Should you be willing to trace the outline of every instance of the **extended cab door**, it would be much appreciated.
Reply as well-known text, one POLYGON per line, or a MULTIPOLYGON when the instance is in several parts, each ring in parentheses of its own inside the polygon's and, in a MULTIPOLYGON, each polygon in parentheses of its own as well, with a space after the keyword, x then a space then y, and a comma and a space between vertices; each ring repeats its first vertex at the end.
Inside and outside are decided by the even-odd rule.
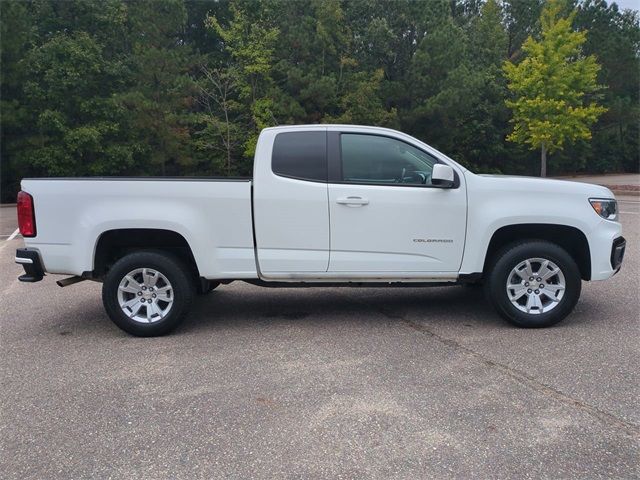
POLYGON ((258 265, 262 277, 287 278, 296 273, 326 273, 329 260, 329 225, 327 171, 327 128, 311 126, 302 129, 293 127, 266 129, 261 133, 256 150, 254 173, 253 201, 254 223, 258 265))
POLYGON ((381 272, 380 277, 399 278, 405 273, 425 272, 425 278, 431 272, 458 272, 461 264, 465 240, 466 218, 466 193, 459 175, 453 188, 439 188, 431 184, 431 173, 434 165, 441 160, 412 144, 390 135, 365 133, 355 129, 350 131, 330 131, 329 198, 331 246, 329 272, 340 273, 351 272, 355 278, 359 271, 370 277, 372 273, 381 272))

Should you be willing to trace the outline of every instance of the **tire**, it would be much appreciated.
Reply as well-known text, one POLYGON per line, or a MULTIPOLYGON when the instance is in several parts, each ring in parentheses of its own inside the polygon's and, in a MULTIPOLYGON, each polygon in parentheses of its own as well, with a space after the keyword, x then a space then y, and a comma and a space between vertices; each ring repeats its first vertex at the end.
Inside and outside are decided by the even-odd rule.
POLYGON ((189 269, 177 258, 164 252, 148 251, 141 251, 126 255, 116 262, 108 272, 103 283, 102 296, 104 307, 111 320, 121 329, 134 336, 147 337, 164 335, 175 329, 183 320, 190 310, 194 295, 194 283, 189 269))
POLYGON ((574 308, 580 296, 581 290, 581 278, 579 269, 573 258, 563 249, 557 245, 546 241, 536 241, 532 240, 509 245, 500 251, 494 258, 494 262, 486 276, 485 291, 487 298, 501 316, 514 325, 525 328, 540 328, 552 326, 565 318, 574 308))

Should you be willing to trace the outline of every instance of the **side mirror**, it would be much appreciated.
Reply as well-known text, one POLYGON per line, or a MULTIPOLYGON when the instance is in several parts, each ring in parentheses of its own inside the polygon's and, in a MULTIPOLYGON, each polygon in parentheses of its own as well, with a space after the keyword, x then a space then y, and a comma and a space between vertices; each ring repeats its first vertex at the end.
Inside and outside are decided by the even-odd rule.
POLYGON ((453 168, 447 165, 441 164, 435 164, 433 168, 431 180, 432 185, 444 188, 449 188, 453 186, 455 177, 453 168))

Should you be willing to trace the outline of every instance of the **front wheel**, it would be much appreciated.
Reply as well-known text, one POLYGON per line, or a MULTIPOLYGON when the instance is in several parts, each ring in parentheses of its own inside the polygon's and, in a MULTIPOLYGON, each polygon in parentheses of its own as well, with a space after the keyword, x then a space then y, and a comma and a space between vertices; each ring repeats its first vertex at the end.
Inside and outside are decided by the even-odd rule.
POLYGON ((163 335, 175 329, 182 321, 190 309, 194 293, 194 287, 188 268, 177 258, 161 252, 143 251, 129 254, 118 260, 108 272, 105 278, 102 292, 103 304, 111 320, 119 327, 132 335, 146 337, 163 335))
POLYGON ((488 273, 485 290, 490 301, 499 313, 511 323, 519 327, 532 328, 548 327, 561 321, 573 310, 579 298, 581 290, 581 276, 576 262, 564 249, 552 243, 543 241, 529 241, 508 246, 496 255, 494 264, 488 273))

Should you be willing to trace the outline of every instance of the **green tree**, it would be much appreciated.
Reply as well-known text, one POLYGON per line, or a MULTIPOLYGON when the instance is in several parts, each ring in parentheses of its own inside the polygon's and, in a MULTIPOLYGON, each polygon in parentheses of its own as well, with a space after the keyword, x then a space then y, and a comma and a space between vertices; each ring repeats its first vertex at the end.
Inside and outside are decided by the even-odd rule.
POLYGON ((249 9, 253 4, 244 4, 240 1, 231 3, 232 16, 227 25, 223 25, 215 15, 209 15, 204 23, 220 37, 226 51, 231 57, 232 64, 217 67, 219 72, 228 77, 238 92, 238 98, 244 104, 250 119, 246 134, 244 155, 253 156, 259 132, 263 128, 276 124, 273 113, 274 103, 268 91, 273 88, 271 75, 275 47, 279 33, 278 29, 257 18, 252 18, 249 9))
POLYGON ((505 21, 508 38, 508 58, 516 58, 521 55, 521 48, 523 44, 529 36, 537 36, 540 31, 540 16, 546 0, 502 0, 505 17, 505 21))
POLYGON ((190 127, 193 120, 191 108, 196 93, 189 74, 195 69, 197 60, 189 46, 179 41, 188 16, 182 0, 165 0, 158 2, 151 0, 133 0, 128 3, 127 25, 131 32, 129 36, 131 45, 126 57, 127 72, 125 89, 115 96, 119 104, 126 110, 132 133, 138 145, 138 159, 147 166, 142 171, 149 174, 175 175, 190 167, 193 162, 190 127))
POLYGON ((29 77, 29 73, 22 60, 28 51, 34 35, 33 19, 29 13, 26 3, 19 0, 7 0, 0 2, 0 128, 1 135, 0 146, 0 170, 2 201, 14 201, 15 193, 19 188, 20 177, 28 173, 28 165, 18 161, 19 153, 24 150, 29 134, 28 124, 29 120, 29 113, 25 107, 23 87, 24 83, 29 77))
MULTIPOLYGON (((396 109, 387 110, 381 102, 379 98, 380 85, 383 79, 383 73, 382 69, 377 69, 371 76, 366 72, 358 73, 354 74, 352 79, 353 85, 345 95, 341 98, 340 105, 342 108, 343 112, 339 117, 335 118, 335 122, 339 123, 369 125, 392 127, 397 127, 398 122, 396 109)), ((328 117, 327 121, 333 122, 334 118, 328 117)))
POLYGON ((223 171, 228 175, 232 175, 234 168, 233 160, 239 147, 243 143, 245 130, 239 121, 241 117, 244 105, 238 101, 238 78, 230 69, 216 68, 212 69, 203 64, 201 68, 202 76, 197 83, 199 94, 198 101, 202 107, 203 111, 197 115, 197 126, 194 136, 194 143, 196 148, 209 156, 215 173, 223 171), (223 153, 222 158, 217 154, 223 153))
POLYGON ((318 123, 329 117, 339 115, 340 106, 340 95, 347 89, 346 74, 355 64, 349 56, 350 33, 347 28, 343 10, 339 1, 290 2, 286 1, 268 2, 270 16, 280 32, 278 44, 274 57, 273 81, 280 87, 273 97, 277 103, 276 110, 277 119, 282 123, 318 123))
POLYGON ((25 141, 23 150, 16 154, 18 161, 30 167, 32 173, 38 175, 104 175, 122 173, 133 165, 133 146, 127 133, 125 113, 113 99, 110 93, 121 83, 119 65, 109 62, 104 56, 102 46, 84 31, 72 34, 58 33, 40 46, 31 50, 24 60, 30 75, 23 85, 25 107, 32 127, 25 141))
POLYGON ((386 125, 406 131, 444 151, 475 171, 532 174, 540 162, 532 144, 545 138, 545 151, 554 150, 552 169, 559 172, 637 171, 640 166, 640 17, 636 11, 621 9, 609 0, 563 0, 563 4, 543 0, 379 0, 65 0, 0 0, 0 153, 2 201, 13 201, 22 176, 81 175, 249 175, 258 131, 267 125, 333 122, 386 125), (565 18, 575 5, 578 14, 565 18), (516 81, 506 81, 509 69, 516 81), (503 66, 507 58, 516 65, 503 66))
POLYGON ((473 99, 467 111, 463 113, 464 119, 451 135, 455 140, 452 153, 472 169, 484 172, 500 173, 509 170, 508 155, 504 140, 508 130, 509 111, 503 101, 507 94, 506 81, 502 72, 502 65, 506 58, 508 50, 508 42, 507 33, 502 22, 503 13, 499 3, 495 0, 487 0, 480 8, 479 12, 471 20, 467 29, 469 33, 469 59, 471 75, 476 79, 472 84, 476 88, 466 94, 473 99))
POLYGON ((410 103, 400 111, 404 129, 462 161, 462 154, 458 148, 460 129, 466 123, 477 101, 483 79, 473 70, 469 57, 469 39, 464 29, 455 22, 448 9, 446 7, 428 28, 428 32, 421 41, 413 57, 410 70, 404 82, 410 103))
POLYGON ((585 53, 595 55, 602 67, 599 73, 599 82, 607 86, 601 103, 609 109, 599 120, 594 128, 591 155, 587 157, 589 168, 595 171, 637 171, 640 167, 640 48, 640 15, 637 11, 629 10, 620 11, 615 3, 609 5, 603 0, 588 0, 580 5, 576 19, 576 25, 581 28, 589 28, 589 34, 583 49, 585 53))
POLYGON ((506 138, 511 141, 528 145, 532 149, 541 149, 541 176, 547 176, 547 154, 563 148, 565 142, 591 138, 590 127, 606 109, 596 103, 592 95, 599 90, 597 75, 600 68, 594 56, 583 57, 580 49, 586 40, 586 31, 578 32, 573 30, 572 24, 577 12, 571 12, 567 18, 561 17, 562 4, 557 0, 553 0, 543 9, 540 19, 542 33, 540 42, 528 37, 523 46, 524 58, 518 65, 508 61, 504 65, 504 70, 509 82, 508 87, 515 97, 506 101, 513 112, 513 132, 506 138))

